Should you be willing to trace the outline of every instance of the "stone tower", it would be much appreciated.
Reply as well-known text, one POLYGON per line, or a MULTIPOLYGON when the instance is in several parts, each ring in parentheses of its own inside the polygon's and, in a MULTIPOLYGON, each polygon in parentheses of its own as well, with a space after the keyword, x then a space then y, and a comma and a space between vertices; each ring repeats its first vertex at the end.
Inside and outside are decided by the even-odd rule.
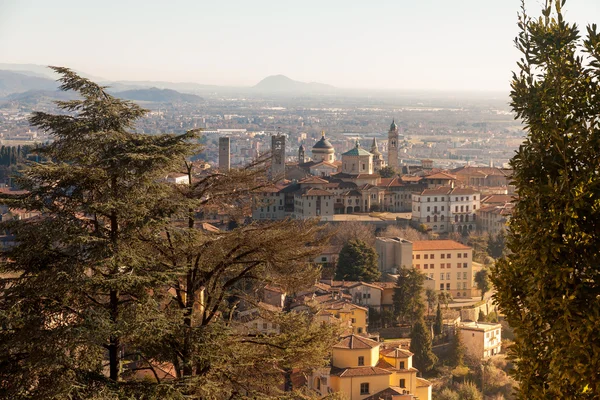
POLYGON ((371 145, 370 153, 373 154, 373 165, 374 171, 378 171, 382 169, 385 165, 384 158, 383 160, 383 156, 381 153, 378 149, 378 145, 376 139, 377 138, 373 138, 372 147, 371 145))
POLYGON ((304 144, 301 144, 298 151, 298 163, 300 164, 305 163, 305 149, 303 145, 304 144))
POLYGON ((393 120, 388 133, 388 166, 389 166, 395 169, 398 167, 398 146, 399 136, 398 127, 395 123, 395 120, 393 120))
POLYGON ((271 165, 271 179, 278 181, 285 178, 285 136, 280 134, 272 135, 272 143, 271 150, 272 154, 271 165))
POLYGON ((230 137, 219 137, 219 172, 225 172, 229 171, 230 167, 230 137))

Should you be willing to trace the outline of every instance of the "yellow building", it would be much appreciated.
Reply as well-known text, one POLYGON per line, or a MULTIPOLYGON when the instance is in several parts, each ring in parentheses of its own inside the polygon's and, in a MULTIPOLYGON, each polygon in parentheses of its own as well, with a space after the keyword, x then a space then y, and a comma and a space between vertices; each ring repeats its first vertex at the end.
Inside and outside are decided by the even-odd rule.
POLYGON ((418 370, 412 367, 412 352, 398 348, 382 348, 382 343, 354 334, 342 338, 332 349, 332 366, 328 368, 321 368, 315 371, 308 382, 309 388, 314 390, 322 396, 335 392, 341 392, 350 400, 378 399, 384 393, 392 397, 403 396, 398 398, 408 399, 431 400, 431 383, 426 380, 417 377, 418 370))
POLYGON ((330 313, 344 324, 347 324, 352 327, 352 332, 355 334, 366 334, 368 325, 368 309, 343 300, 335 302, 323 304, 325 312, 330 313))

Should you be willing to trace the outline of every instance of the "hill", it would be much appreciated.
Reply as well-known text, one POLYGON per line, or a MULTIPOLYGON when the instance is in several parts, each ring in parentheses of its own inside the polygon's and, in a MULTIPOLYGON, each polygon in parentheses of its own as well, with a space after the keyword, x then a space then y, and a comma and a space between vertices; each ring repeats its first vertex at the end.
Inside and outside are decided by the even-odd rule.
POLYGON ((330 85, 314 82, 307 83, 294 80, 284 75, 275 75, 264 78, 252 88, 256 91, 285 93, 283 92, 296 93, 329 93, 334 91, 337 89, 330 85))
POLYGON ((114 93, 114 96, 130 100, 169 103, 199 103, 205 100, 201 97, 196 95, 177 92, 177 91, 169 89, 159 89, 154 87, 149 89, 140 89, 123 91, 114 93))
POLYGON ((33 76, 6 70, 0 70, 0 97, 4 97, 14 93, 21 93, 31 91, 36 91, 40 90, 45 91, 56 91, 59 85, 53 80, 37 76, 33 76))

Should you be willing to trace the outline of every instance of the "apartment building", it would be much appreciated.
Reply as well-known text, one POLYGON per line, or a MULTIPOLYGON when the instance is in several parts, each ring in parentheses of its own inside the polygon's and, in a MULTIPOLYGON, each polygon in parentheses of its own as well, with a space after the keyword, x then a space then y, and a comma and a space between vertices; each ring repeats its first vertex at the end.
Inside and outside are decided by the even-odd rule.
POLYGON ((424 225, 430 230, 436 233, 459 232, 475 230, 477 217, 476 213, 480 206, 481 195, 473 189, 463 188, 440 187, 433 189, 427 189, 412 194, 412 223, 415 225, 424 225))
POLYGON ((411 241, 399 238, 376 238, 376 249, 379 259, 379 268, 382 273, 395 273, 403 266, 411 266, 427 276, 432 281, 433 279, 435 290, 449 292, 454 298, 469 298, 479 295, 475 287, 473 273, 472 248, 452 240, 443 240, 411 241))

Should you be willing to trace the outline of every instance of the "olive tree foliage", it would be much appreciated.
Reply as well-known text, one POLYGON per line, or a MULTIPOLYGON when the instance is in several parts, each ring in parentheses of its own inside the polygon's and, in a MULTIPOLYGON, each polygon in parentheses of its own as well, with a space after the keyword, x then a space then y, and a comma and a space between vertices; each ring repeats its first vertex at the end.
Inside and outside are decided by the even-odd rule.
POLYGON ((587 27, 583 38, 577 25, 565 21, 563 14, 564 1, 547 2, 540 18, 529 18, 523 5, 519 20, 520 33, 514 42, 522 55, 512 81, 511 106, 525 125, 527 137, 510 163, 514 171, 513 180, 518 196, 507 239, 508 249, 513 253, 498 262, 492 270, 492 281, 497 291, 495 299, 515 333, 515 342, 509 351, 516 365, 515 376, 519 382, 519 399, 569 398, 574 399, 591 399, 600 397, 600 296, 600 35, 595 24, 587 27))

